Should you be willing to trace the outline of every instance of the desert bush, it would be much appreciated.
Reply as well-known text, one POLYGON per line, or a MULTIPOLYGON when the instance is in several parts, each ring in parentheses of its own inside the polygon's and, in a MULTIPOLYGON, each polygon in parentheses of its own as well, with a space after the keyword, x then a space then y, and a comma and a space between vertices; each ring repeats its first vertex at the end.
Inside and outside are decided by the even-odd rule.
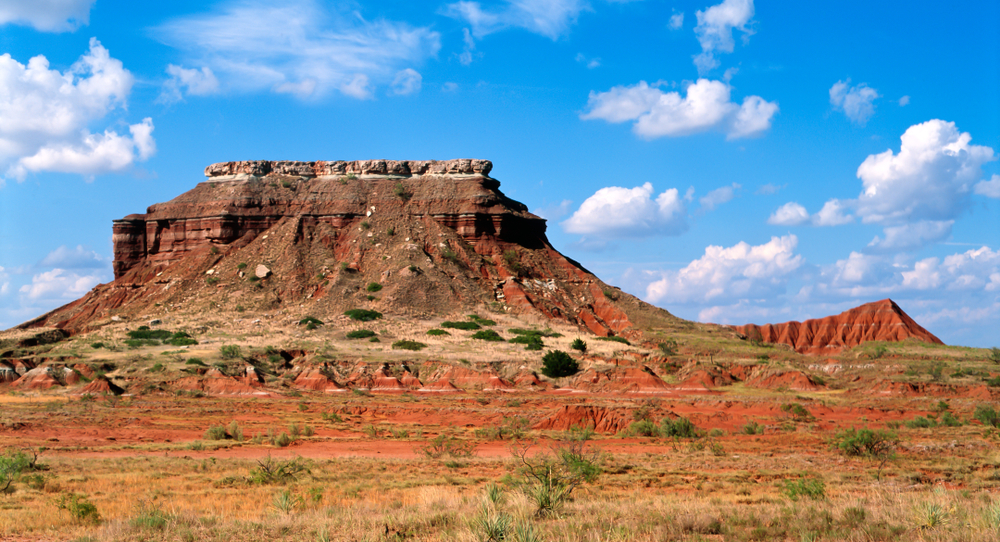
POLYGON ((658 344, 658 347, 664 355, 673 356, 677 354, 677 350, 678 346, 677 341, 671 338, 669 338, 664 341, 658 344))
POLYGON ((475 314, 471 314, 467 316, 470 320, 482 326, 496 326, 496 321, 484 318, 483 318, 475 314))
POLYGON ((361 321, 373 321, 382 318, 383 315, 377 311, 364 309, 350 309, 343 314, 354 320, 361 321))
POLYGON ((989 405, 982 404, 976 406, 973 417, 985 425, 995 427, 1000 427, 1000 413, 989 405))
POLYGON ((158 340, 169 339, 173 334, 167 330, 153 330, 146 326, 140 326, 137 330, 129 331, 127 334, 130 339, 153 339, 158 340))
POLYGON ((938 417, 938 423, 945 426, 950 427, 958 427, 964 424, 949 411, 945 411, 938 417))
POLYGON ((787 403, 789 404, 784 404, 780 407, 783 412, 786 412, 799 419, 809 419, 813 418, 810 412, 800 404, 796 403, 787 403))
POLYGON ((205 433, 203 438, 206 440, 225 440, 230 437, 227 432, 225 427, 221 425, 211 426, 205 433))
POLYGON ((220 356, 224 359, 237 359, 242 357, 241 347, 238 345, 224 345, 220 347, 220 356))
POLYGON ((682 438, 699 438, 703 434, 688 418, 680 417, 674 420, 667 418, 661 419, 660 430, 661 437, 669 438, 673 437, 682 438))
POLYGON ((27 456, 19 452, 17 453, 0 455, 0 493, 6 493, 10 491, 12 486, 20 477, 22 473, 28 466, 27 456))
POLYGON ((593 432, 589 429, 571 429, 562 440, 562 445, 556 449, 554 454, 541 454, 529 457, 528 453, 532 445, 514 446, 512 452, 519 467, 523 490, 535 507, 535 515, 541 517, 556 514, 575 489, 582 484, 595 481, 602 469, 598 463, 599 455, 587 451, 586 445, 593 432))
POLYGON ((361 329, 348 332, 345 336, 349 339, 358 339, 372 337, 377 334, 373 331, 365 329, 361 329))
POLYGON ((483 327, 478 324, 478 323, 470 321, 445 321, 440 324, 440 327, 445 328, 464 330, 468 331, 479 330, 483 327))
POLYGON ((476 430, 475 435, 479 438, 494 440, 518 440, 523 438, 530 425, 530 419, 523 417, 515 416, 503 418, 499 424, 493 426, 483 427, 476 430))
POLYGON ((1000 364, 1000 348, 996 347, 991 347, 988 356, 988 360, 996 364, 1000 364))
POLYGON ((461 264, 461 260, 457 252, 449 248, 446 248, 442 250, 441 254, 444 259, 454 264, 461 264))
POLYGON ((826 497, 824 480, 818 477, 808 477, 795 480, 786 480, 784 484, 783 492, 791 501, 796 501, 801 497, 806 497, 813 500, 821 500, 826 497))
POLYGON ((577 350, 581 352, 586 352, 587 346, 586 342, 580 338, 576 338, 571 342, 570 347, 572 349, 577 350))
POLYGON ((186 365, 195 365, 203 367, 207 367, 207 365, 199 358, 194 357, 187 359, 185 362, 186 365))
POLYGON ((911 428, 931 428, 937 426, 937 422, 932 418, 927 418, 923 416, 918 416, 912 420, 910 420, 905 422, 906 427, 911 428))
POLYGON ((163 340, 164 345, 165 344, 176 346, 183 346, 196 345, 199 343, 187 333, 182 331, 174 332, 169 338, 163 340))
POLYGON ((414 351, 418 351, 428 346, 424 343, 416 341, 410 340, 400 340, 393 343, 392 346, 393 349, 400 349, 414 351))
POLYGON ((659 429, 653 421, 646 419, 642 419, 631 423, 626 430, 626 434, 629 436, 635 436, 654 437, 659 435, 659 429))
POLYGON ((90 345, 93 349, 99 349, 104 348, 106 347, 105 343, 101 342, 95 342, 90 345))
POLYGON ((746 424, 742 426, 740 432, 747 435, 756 435, 764 433, 764 427, 756 422, 755 421, 751 421, 746 424))
POLYGON ((446 455, 457 458, 470 457, 475 454, 475 448, 473 444, 461 440, 453 436, 445 434, 441 434, 416 449, 416 450, 430 458, 436 459, 446 455))
POLYGON ((618 336, 609 336, 605 337, 595 337, 596 340, 609 341, 616 342, 628 345, 630 345, 630 343, 626 338, 618 336))
POLYGON ((426 332, 427 335, 434 336, 446 336, 451 334, 446 331, 441 329, 438 329, 434 328, 436 329, 431 329, 426 332))
POLYGON ((509 328, 508 332, 515 335, 524 336, 534 336, 552 338, 558 338, 563 336, 559 333, 555 332, 550 329, 540 330, 536 330, 521 328, 509 328))
POLYGON ((470 338, 481 340, 495 342, 503 342, 505 341, 496 331, 492 330, 480 330, 473 334, 470 338))
POLYGON ((301 474, 309 472, 308 466, 304 460, 298 457, 287 460, 273 460, 269 454, 266 458, 257 461, 258 465, 250 471, 249 476, 246 480, 248 483, 258 485, 270 485, 283 484, 294 482, 301 474))
POLYGON ((516 250, 510 249, 503 252, 503 259, 508 268, 516 274, 520 274, 523 269, 523 267, 519 260, 519 256, 516 250))
POLYGON ((508 342, 520 344, 524 344, 526 350, 540 350, 545 346, 540 335, 529 334, 527 335, 518 335, 508 341, 508 342))
POLYGON ((367 285, 366 290, 373 293, 382 290, 383 286, 380 284, 376 282, 372 282, 367 285))
POLYGON ((579 370, 579 366, 576 360, 566 353, 558 350, 547 352, 542 358, 543 364, 541 371, 544 375, 553 378, 557 378, 569 376, 576 374, 579 370))
POLYGON ((407 189, 403 183, 400 181, 396 183, 393 189, 393 193, 398 197, 405 202, 409 201, 413 197, 413 193, 407 189))
POLYGON ((78 523, 99 523, 101 518, 96 506, 88 501, 86 495, 72 493, 62 494, 55 504, 58 509, 68 511, 71 517, 78 523))
POLYGON ((838 433, 835 438, 835 447, 846 455, 875 458, 879 458, 892 453, 899 439, 893 432, 885 430, 858 429, 852 428, 838 433))
POLYGON ((159 509, 148 504, 144 503, 139 506, 136 515, 129 520, 129 523, 132 528, 140 530, 161 531, 165 530, 168 524, 174 520, 174 516, 166 513, 159 509))

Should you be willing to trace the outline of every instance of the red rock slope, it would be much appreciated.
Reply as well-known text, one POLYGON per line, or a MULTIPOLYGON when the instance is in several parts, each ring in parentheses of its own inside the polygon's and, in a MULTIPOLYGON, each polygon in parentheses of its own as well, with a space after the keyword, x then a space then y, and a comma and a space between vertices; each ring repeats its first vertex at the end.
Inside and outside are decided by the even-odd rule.
POLYGON ((500 182, 490 177, 491 161, 463 159, 442 161, 249 161, 212 164, 204 171, 208 179, 170 201, 150 206, 146 212, 113 221, 115 282, 97 287, 83 298, 19 327, 56 327, 73 334, 99 327, 114 317, 157 317, 166 310, 197 315, 245 308, 259 314, 283 309, 319 317, 340 315, 347 308, 365 307, 400 316, 445 314, 489 308, 568 321, 597 334, 635 337, 639 319, 673 317, 609 286, 552 247, 545 236, 545 221, 499 191, 500 182), (374 281, 385 287, 373 297, 365 287, 374 281))
POLYGON ((900 341, 911 338, 935 344, 943 344, 943 342, 918 324, 889 299, 865 304, 837 315, 800 322, 795 321, 778 324, 766 324, 762 326, 751 324, 735 327, 740 334, 749 337, 759 336, 764 342, 789 344, 799 353, 821 355, 838 353, 845 349, 870 341, 900 341))

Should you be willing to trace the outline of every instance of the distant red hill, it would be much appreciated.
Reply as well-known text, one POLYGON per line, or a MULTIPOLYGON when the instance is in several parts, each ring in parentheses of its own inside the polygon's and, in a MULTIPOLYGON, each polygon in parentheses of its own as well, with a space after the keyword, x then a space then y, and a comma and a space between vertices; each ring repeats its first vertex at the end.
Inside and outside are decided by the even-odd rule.
POLYGON ((944 344, 941 340, 916 323, 890 298, 855 307, 838 315, 799 322, 795 321, 777 324, 733 326, 740 334, 751 337, 759 333, 763 342, 789 344, 798 353, 819 355, 834 354, 869 341, 883 341, 894 342, 912 338, 934 344, 944 344))

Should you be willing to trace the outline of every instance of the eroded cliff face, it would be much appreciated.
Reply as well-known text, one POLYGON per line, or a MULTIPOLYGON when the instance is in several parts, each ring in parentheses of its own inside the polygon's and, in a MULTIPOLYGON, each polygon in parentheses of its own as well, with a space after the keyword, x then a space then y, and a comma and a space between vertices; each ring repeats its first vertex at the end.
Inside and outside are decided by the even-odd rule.
POLYGON ((115 315, 153 315, 158 310, 223 311, 235 307, 268 311, 282 309, 311 314, 339 314, 346 308, 361 307, 413 315, 445 314, 485 308, 566 320, 599 335, 637 335, 628 311, 672 317, 612 288, 555 250, 545 237, 545 221, 499 191, 500 182, 490 177, 490 161, 465 159, 442 161, 398 161, 380 160, 345 162, 242 161, 213 164, 204 169, 207 180, 170 201, 150 206, 146 212, 113 221, 115 282, 97 287, 83 298, 23 326, 54 326, 73 332, 91 329, 115 315), (383 288, 375 296, 365 290, 374 281, 383 288), (259 265, 268 269, 260 278, 253 272, 259 265))
POLYGON ((768 343, 781 343, 790 345, 798 353, 821 355, 834 355, 846 349, 871 341, 893 342, 914 339, 936 344, 944 343, 914 321, 892 300, 886 299, 856 307, 838 315, 798 322, 759 325, 751 324, 734 327, 739 333, 750 338, 757 338, 768 343))

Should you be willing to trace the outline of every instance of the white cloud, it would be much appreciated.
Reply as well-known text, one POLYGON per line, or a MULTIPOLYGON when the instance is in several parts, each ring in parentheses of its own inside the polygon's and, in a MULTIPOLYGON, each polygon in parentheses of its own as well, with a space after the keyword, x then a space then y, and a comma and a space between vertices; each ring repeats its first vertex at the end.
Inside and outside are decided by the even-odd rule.
POLYGON ((795 226, 804 224, 809 221, 809 214, 803 206, 795 202, 788 202, 779 208, 768 218, 767 223, 772 225, 789 226, 795 226))
POLYGON ((973 183, 982 177, 981 167, 984 163, 997 159, 992 148, 984 146, 970 145, 971 137, 968 133, 960 133, 954 123, 935 119, 909 127, 901 137, 900 153, 894 154, 891 149, 876 155, 869 155, 857 170, 857 177, 863 181, 863 191, 857 201, 857 213, 864 223, 894 225, 925 220, 937 221, 954 219, 968 206, 973 183))
POLYGON ((368 77, 363 74, 356 74, 350 81, 340 86, 340 91, 344 94, 359 99, 368 99, 372 97, 372 91, 368 77))
POLYGON ((758 188, 755 194, 762 195, 768 195, 776 193, 786 186, 784 185, 779 186, 772 183, 766 183, 758 188))
POLYGON ((588 9, 587 3, 582 0, 507 0, 502 8, 490 10, 484 9, 479 2, 469 1, 460 1, 447 5, 443 11, 446 16, 464 20, 472 27, 473 34, 478 38, 509 28, 520 28, 555 40, 566 34, 583 10, 588 9))
POLYGON ((668 25, 670 29, 674 30, 678 30, 683 27, 684 17, 684 12, 678 12, 671 15, 668 25))
POLYGON ((990 180, 982 180, 975 184, 974 189, 975 194, 977 194, 992 198, 1000 198, 1000 175, 994 174, 990 180))
POLYGON ((33 275, 31 284, 25 284, 19 290, 26 298, 33 301, 44 300, 72 300, 80 297, 102 281, 102 273, 80 274, 58 268, 52 270, 33 275))
POLYGON ((471 33, 467 28, 463 28, 463 34, 464 50, 459 56, 460 63, 467 66, 471 64, 475 55, 475 42, 471 33))
POLYGON ((26 66, 6 55, 0 55, 0 128, 0 166, 7 165, 7 175, 23 180, 28 172, 53 171, 91 175, 124 169, 137 160, 145 160, 156 150, 151 134, 153 127, 151 118, 130 126, 131 138, 109 129, 99 134, 89 133, 87 124, 104 117, 118 107, 124 108, 133 83, 133 76, 95 39, 90 39, 90 49, 66 72, 51 70, 47 59, 41 55, 31 58, 26 66))
POLYGON ((898 104, 900 107, 904 107, 910 103, 910 96, 906 95, 904 95, 898 100, 898 104))
POLYGON ((166 43, 184 51, 192 63, 208 67, 218 79, 220 89, 230 91, 248 91, 269 90, 305 98, 325 95, 334 89, 352 97, 366 99, 372 96, 371 84, 390 83, 399 70, 436 55, 440 47, 440 35, 426 27, 412 27, 405 23, 385 20, 366 21, 358 12, 333 12, 313 0, 297 0, 276 4, 259 0, 230 3, 212 13, 178 18, 157 28, 156 33, 166 43))
POLYGON ((80 27, 89 23, 89 13, 95 0, 6 0, 0 4, 0 25, 11 23, 28 25, 40 31, 55 32, 73 31, 80 27))
POLYGON ((851 223, 855 220, 853 216, 845 214, 845 210, 848 209, 853 202, 846 202, 835 198, 827 201, 821 210, 812 217, 812 223, 817 226, 837 226, 851 223))
POLYGON ((182 100, 185 94, 190 95, 201 96, 213 94, 219 92, 219 82, 210 68, 205 66, 200 69, 188 69, 170 63, 165 70, 170 77, 163 85, 163 88, 157 102, 168 103, 174 103, 182 100))
POLYGON ((601 66, 601 59, 598 57, 590 58, 586 57, 583 53, 578 53, 575 59, 578 63, 585 64, 588 69, 594 69, 601 66))
POLYGON ((772 237, 768 243, 754 246, 741 242, 731 247, 711 246, 706 248, 704 256, 677 271, 662 271, 659 279, 647 285, 645 299, 654 303, 727 303, 742 300, 769 298, 784 293, 789 279, 804 263, 804 258, 794 253, 798 241, 795 235, 772 237))
POLYGON ((569 233, 598 236, 602 238, 639 237, 654 235, 677 235, 687 230, 686 209, 675 188, 666 190, 653 199, 654 190, 651 183, 647 182, 640 186, 632 189, 612 186, 600 189, 582 203, 579 209, 568 219, 562 223, 564 230, 569 233))
POLYGON ((867 249, 875 251, 895 251, 919 248, 930 243, 941 241, 947 238, 951 235, 954 220, 940 221, 933 221, 924 220, 896 226, 890 226, 883 228, 884 240, 877 235, 869 244, 867 249))
POLYGON ((699 74, 703 74, 717 67, 719 63, 715 56, 716 52, 730 53, 734 50, 733 29, 742 31, 744 42, 755 32, 751 27, 754 10, 753 0, 725 0, 720 4, 710 7, 704 11, 697 11, 696 15, 698 22, 695 28, 695 32, 702 49, 702 53, 694 57, 694 62, 698 69, 699 74))
POLYGON ((106 260, 97 253, 80 245, 72 249, 62 245, 48 254, 38 265, 42 267, 52 267, 68 269, 106 268, 108 264, 106 260))
POLYGON ((757 96, 746 97, 740 106, 730 100, 731 87, 724 82, 700 79, 686 88, 686 96, 682 98, 679 92, 665 92, 649 85, 644 81, 630 87, 617 86, 604 93, 591 92, 588 99, 587 111, 580 115, 583 120, 600 119, 614 123, 634 120, 633 132, 647 139, 666 136, 681 136, 711 130, 725 131, 728 139, 757 135, 770 127, 771 119, 778 110, 777 102, 768 102, 757 96))
POLYGON ((442 84, 441 90, 444 92, 449 93, 457 91, 459 87, 457 83, 451 82, 446 82, 442 84))
POLYGON ((860 126, 864 126, 874 113, 874 100, 880 97, 876 90, 869 87, 864 83, 851 87, 849 78, 845 81, 839 81, 832 86, 829 91, 830 103, 836 109, 842 110, 851 121, 860 126))
POLYGON ((733 199, 736 191, 743 187, 737 183, 732 183, 732 185, 718 188, 711 191, 699 200, 702 208, 707 211, 713 210, 718 206, 723 204, 733 199))
POLYGON ((422 82, 422 78, 421 74, 411 68, 407 68, 398 72, 392 84, 392 92, 396 95, 408 95, 416 93, 421 90, 422 82))

